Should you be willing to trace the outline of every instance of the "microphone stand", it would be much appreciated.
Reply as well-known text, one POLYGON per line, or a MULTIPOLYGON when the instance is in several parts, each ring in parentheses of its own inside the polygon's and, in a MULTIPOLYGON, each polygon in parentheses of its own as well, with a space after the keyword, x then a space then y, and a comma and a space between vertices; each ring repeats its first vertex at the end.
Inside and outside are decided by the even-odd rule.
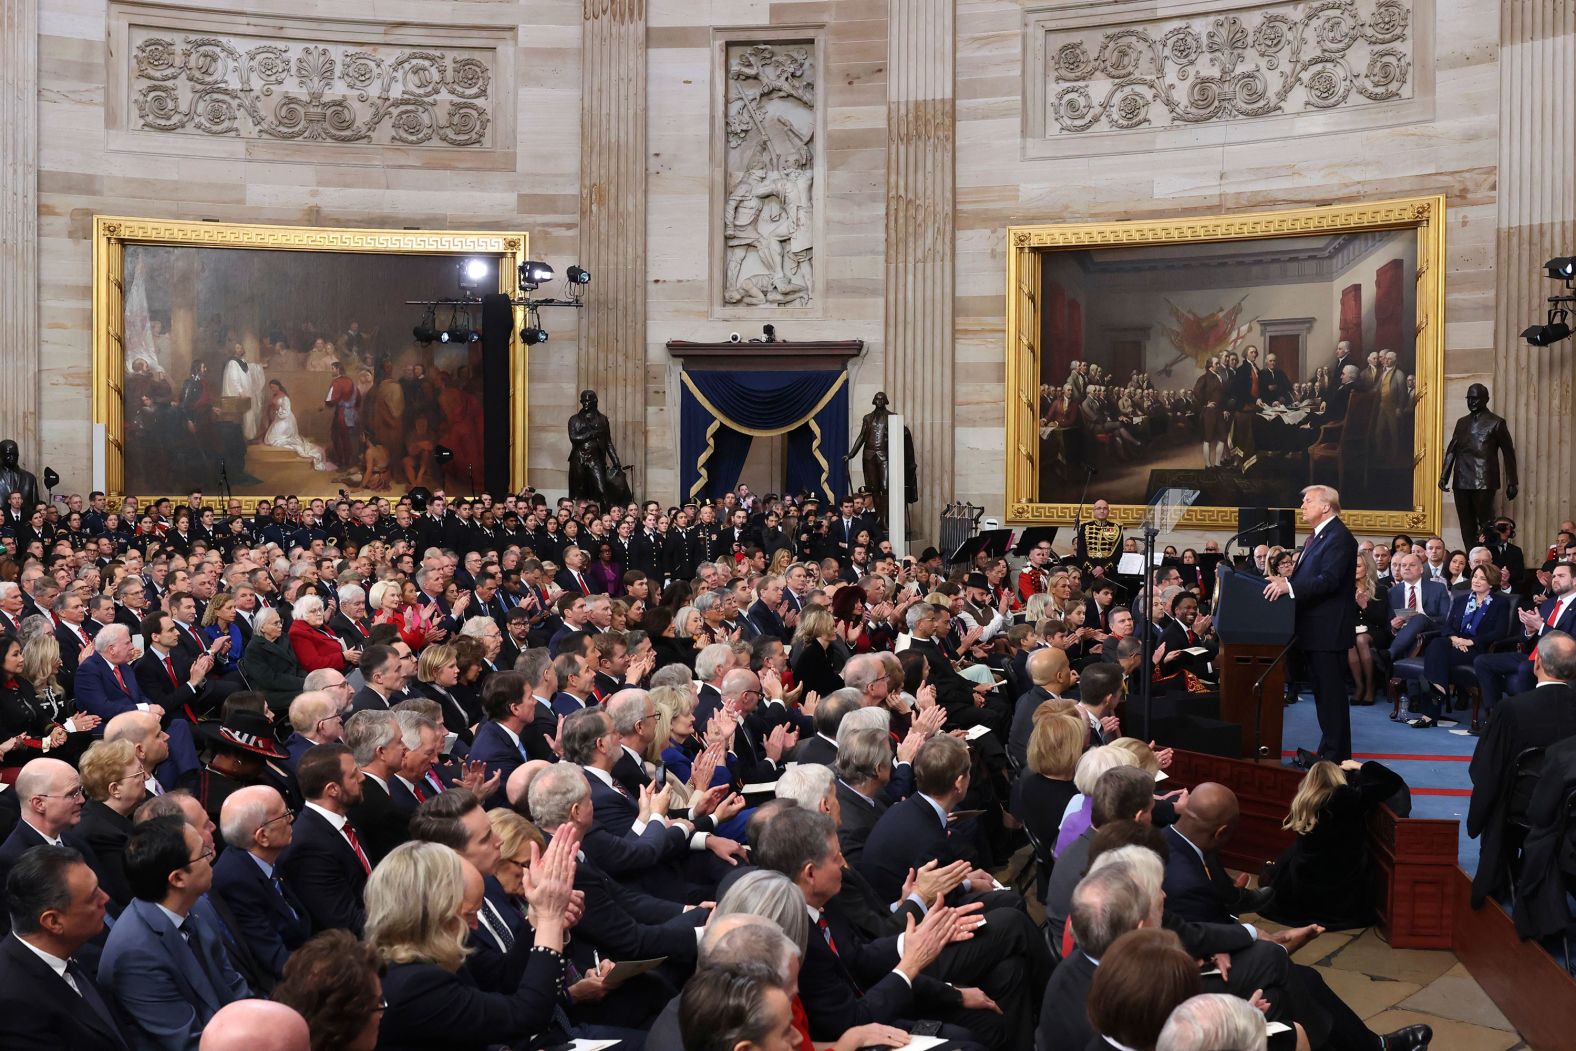
MULTIPOLYGON (((1252 692, 1255 706, 1254 751, 1255 758, 1265 758, 1262 735, 1263 729, 1263 709, 1262 694, 1266 680, 1283 661, 1297 642, 1295 633, 1280 652, 1253 685, 1252 692)), ((1280 757, 1276 756, 1278 763, 1280 757)))
POLYGON ((1085 465, 1086 476, 1075 516, 1072 551, 1075 561, 1077 556, 1077 551, 1081 538, 1081 514, 1083 503, 1086 502, 1088 488, 1095 470, 1093 464, 1085 465))
POLYGON ((1230 537, 1222 549, 1226 563, 1231 564, 1230 551, 1233 544, 1246 537, 1255 535, 1278 528, 1278 523, 1263 522, 1239 532, 1230 537))

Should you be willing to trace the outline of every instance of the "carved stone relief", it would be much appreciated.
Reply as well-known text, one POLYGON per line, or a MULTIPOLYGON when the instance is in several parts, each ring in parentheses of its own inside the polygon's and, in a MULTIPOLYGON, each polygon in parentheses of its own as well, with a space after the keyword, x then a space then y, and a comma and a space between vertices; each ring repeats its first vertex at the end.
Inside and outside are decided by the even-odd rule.
POLYGON ((1305 0, 1232 6, 1225 11, 1102 25, 1069 25, 1048 16, 1040 24, 1039 54, 1043 56, 1043 137, 1175 128, 1261 117, 1293 115, 1402 102, 1415 96, 1413 0, 1305 0))
POLYGON ((489 95, 493 82, 495 51, 488 49, 427 48, 176 33, 166 27, 130 26, 130 127, 140 130, 258 139, 407 146, 491 147, 489 95))
POLYGON ((722 296, 726 306, 809 306, 813 297, 815 140, 817 74, 813 44, 741 44, 728 46, 726 57, 726 197, 722 219, 725 269, 722 296))

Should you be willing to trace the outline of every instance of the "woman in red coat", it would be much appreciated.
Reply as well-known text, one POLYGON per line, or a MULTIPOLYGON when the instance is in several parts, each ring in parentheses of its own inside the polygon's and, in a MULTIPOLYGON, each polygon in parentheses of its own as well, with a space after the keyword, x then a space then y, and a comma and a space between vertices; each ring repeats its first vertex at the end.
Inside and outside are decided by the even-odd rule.
POLYGON ((344 643, 326 624, 326 610, 323 600, 313 593, 298 599, 293 607, 293 617, 288 636, 291 647, 303 671, 307 673, 326 667, 345 673, 350 662, 347 658, 359 659, 360 650, 348 650, 344 643))

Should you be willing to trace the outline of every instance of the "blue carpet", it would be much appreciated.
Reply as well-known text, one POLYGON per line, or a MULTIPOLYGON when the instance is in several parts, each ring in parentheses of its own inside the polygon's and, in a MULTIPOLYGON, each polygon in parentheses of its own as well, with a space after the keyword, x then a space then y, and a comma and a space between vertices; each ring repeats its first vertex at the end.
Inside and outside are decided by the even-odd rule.
MULTIPOLYGON (((1390 703, 1382 697, 1374 706, 1350 708, 1355 759, 1377 759, 1405 778, 1412 791, 1414 817, 1458 820, 1460 824, 1458 861, 1467 873, 1475 873, 1479 855, 1479 841, 1467 837, 1465 827, 1471 785, 1467 765, 1478 738, 1453 734, 1441 726, 1422 731, 1389 719, 1390 703)), ((1315 707, 1310 693, 1304 693, 1300 702, 1284 709, 1283 749, 1289 757, 1297 747, 1316 749, 1319 738, 1315 707)), ((1456 729, 1465 729, 1468 723, 1466 711, 1453 714, 1462 720, 1456 729)))

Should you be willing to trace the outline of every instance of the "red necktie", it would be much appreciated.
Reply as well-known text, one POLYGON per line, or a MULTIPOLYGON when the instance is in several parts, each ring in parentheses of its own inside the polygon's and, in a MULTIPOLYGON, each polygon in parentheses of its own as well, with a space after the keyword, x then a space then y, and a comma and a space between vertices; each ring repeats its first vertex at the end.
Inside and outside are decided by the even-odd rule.
POLYGON ((1418 607, 1417 603, 1416 584, 1408 584, 1407 609, 1415 611, 1418 607))
POLYGON ((171 681, 174 686, 178 688, 180 684, 173 667, 172 659, 167 655, 163 662, 171 681))
POLYGON ((120 668, 118 665, 111 665, 112 671, 117 682, 121 690, 129 694, 127 687, 120 668))
POLYGON ((841 956, 829 928, 829 925, 824 915, 817 918, 816 923, 817 928, 831 950, 836 955, 841 956))
POLYGON ((1546 626, 1551 629, 1554 628, 1558 620, 1561 609, 1562 600, 1557 599, 1546 622, 1546 626))
POLYGON ((79 625, 75 630, 81 639, 84 646, 91 644, 91 639, 83 629, 79 625))
POLYGON ((419 802, 425 802, 427 797, 420 787, 419 783, 412 783, 412 792, 419 802))
POLYGON ((343 831, 366 873, 370 875, 372 868, 352 825, 347 821, 343 827, 343 831))

